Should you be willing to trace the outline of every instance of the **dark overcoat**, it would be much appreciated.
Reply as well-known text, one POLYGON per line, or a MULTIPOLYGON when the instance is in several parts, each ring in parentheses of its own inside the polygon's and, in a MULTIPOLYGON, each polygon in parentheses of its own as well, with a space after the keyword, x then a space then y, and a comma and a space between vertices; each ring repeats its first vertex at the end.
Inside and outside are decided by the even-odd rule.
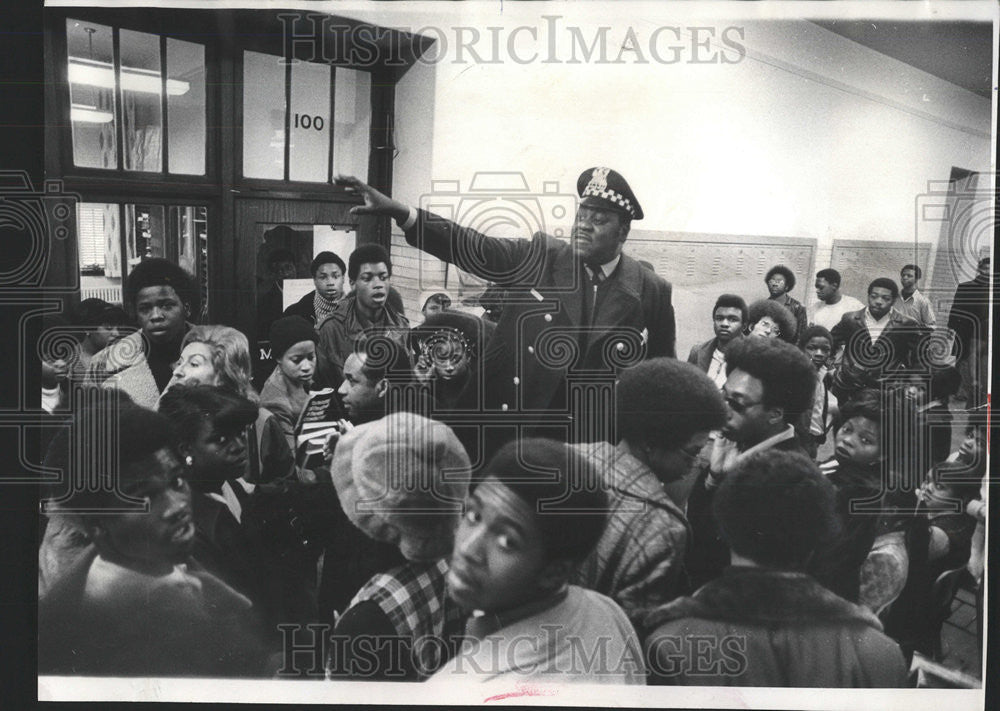
POLYGON ((670 284, 623 253, 616 272, 601 288, 595 318, 590 322, 592 287, 582 263, 568 242, 538 232, 530 239, 492 238, 420 209, 416 223, 404 233, 408 243, 462 269, 507 288, 507 300, 495 333, 485 348, 482 363, 482 408, 523 413, 565 409, 566 379, 575 375, 585 378, 612 377, 621 368, 650 357, 675 355, 675 323, 670 284))

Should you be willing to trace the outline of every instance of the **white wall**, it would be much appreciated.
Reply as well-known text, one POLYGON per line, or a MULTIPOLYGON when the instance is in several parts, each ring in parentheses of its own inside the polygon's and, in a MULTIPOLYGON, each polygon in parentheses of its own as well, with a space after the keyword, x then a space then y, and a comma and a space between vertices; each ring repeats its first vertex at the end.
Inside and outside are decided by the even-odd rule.
MULTIPOLYGON (((749 55, 735 64, 614 65, 582 64, 458 64, 453 32, 449 38, 448 58, 435 64, 435 73, 414 70, 401 81, 398 98, 433 95, 433 155, 425 157, 426 146, 406 146, 402 141, 408 120, 426 123, 427 115, 398 100, 397 119, 401 151, 413 148, 411 160, 430 161, 432 179, 469 179, 476 170, 520 170, 534 183, 554 179, 571 189, 580 169, 596 163, 609 164, 625 174, 647 209, 643 229, 821 236, 829 234, 853 238, 906 239, 899 226, 911 224, 913 200, 928 180, 947 179, 952 164, 979 171, 989 168, 990 101, 803 21, 715 23, 718 33, 729 24, 741 26, 749 55)), ((397 195, 412 195, 428 188, 426 183, 410 182, 403 152, 397 160, 397 195)), ((539 50, 539 44, 522 32, 518 44, 522 55, 539 50)), ((632 25, 651 33, 652 18, 632 25)), ((569 41, 559 46, 565 60, 572 55, 569 41)), ((462 19, 442 19, 441 26, 454 27, 462 19)), ((598 27, 592 23, 580 31, 591 37, 598 27)), ((678 24, 665 16, 662 24, 678 24)))
POLYGON ((802 20, 698 20, 662 4, 545 5, 504 3, 502 15, 483 15, 494 5, 392 13, 368 20, 445 38, 443 60, 410 70, 397 87, 396 121, 399 155, 395 164, 394 195, 415 203, 431 189, 431 180, 459 180, 464 190, 476 171, 521 171, 535 190, 545 181, 558 181, 561 191, 572 192, 580 170, 595 165, 608 165, 625 174, 647 213, 635 229, 805 237, 817 240, 817 269, 828 264, 832 239, 909 241, 936 237, 939 228, 916 224, 916 202, 931 181, 946 181, 953 166, 979 171, 990 170, 991 101, 802 20), (645 51, 646 64, 636 64, 634 51, 622 54, 627 63, 567 62, 575 51, 567 27, 576 25, 589 41, 606 24, 609 56, 613 60, 630 29, 642 48, 659 26, 681 26, 682 41, 660 33, 660 56, 669 42, 682 45, 682 62, 660 65, 645 51), (498 63, 477 63, 457 47, 455 27, 479 27, 478 54, 490 60, 489 25, 501 40, 498 63), (714 43, 698 52, 738 61, 731 63, 694 64, 690 29, 694 24, 713 28, 714 43), (507 38, 518 25, 536 27, 537 40, 522 30, 512 44, 519 56, 542 55, 533 63, 517 64, 507 52, 507 38), (730 39, 746 47, 744 58, 719 41, 728 26, 730 39), (555 37, 557 63, 545 63, 550 38, 555 37), (554 33, 541 15, 560 15, 554 33))

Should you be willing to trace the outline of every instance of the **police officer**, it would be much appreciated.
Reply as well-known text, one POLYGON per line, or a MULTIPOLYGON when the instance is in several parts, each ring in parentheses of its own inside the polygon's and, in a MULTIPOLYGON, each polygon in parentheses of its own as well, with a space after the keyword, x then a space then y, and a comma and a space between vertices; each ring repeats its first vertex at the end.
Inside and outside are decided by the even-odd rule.
POLYGON ((597 166, 581 173, 577 185, 579 203, 569 242, 538 232, 530 240, 493 238, 386 196, 354 177, 338 176, 337 182, 362 196, 365 204, 352 208, 352 214, 390 216, 401 227, 409 244, 507 289, 508 299, 494 335, 486 347, 481 361, 483 410, 517 413, 528 418, 537 413, 570 413, 569 379, 613 382, 616 370, 647 357, 674 356, 675 323, 669 283, 621 251, 633 220, 643 219, 643 210, 627 182, 617 171, 597 166))

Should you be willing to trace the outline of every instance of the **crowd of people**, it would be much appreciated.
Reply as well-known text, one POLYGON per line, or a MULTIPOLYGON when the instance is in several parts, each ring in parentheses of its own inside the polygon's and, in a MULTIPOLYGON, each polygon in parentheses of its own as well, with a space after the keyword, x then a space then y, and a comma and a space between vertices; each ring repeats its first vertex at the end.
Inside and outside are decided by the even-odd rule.
MULTIPOLYGON (((445 289, 426 293, 411 307, 423 320, 412 328, 393 288, 391 255, 376 244, 361 244, 347 258, 321 251, 311 264, 316 289, 265 324, 274 370, 255 388, 248 336, 228 325, 192 325, 198 297, 190 275, 164 259, 146 259, 128 274, 120 307, 88 298, 69 319, 79 338, 73 353, 43 362, 43 407, 62 423, 43 454, 45 467, 62 474, 46 498, 39 554, 39 668, 45 674, 357 679, 452 683, 456 681, 850 687, 906 687, 912 656, 941 657, 941 581, 966 577, 981 590, 986 502, 986 421, 982 347, 988 327, 976 298, 957 299, 951 317, 955 353, 930 347, 941 334, 915 264, 870 282, 863 302, 840 292, 841 274, 830 268, 815 274, 816 301, 807 306, 790 296, 797 276, 783 264, 768 270, 761 296, 720 294, 709 313, 715 337, 692 348, 686 363, 675 357, 676 326, 669 282, 621 250, 642 209, 625 179, 612 169, 592 168, 580 175, 578 210, 569 242, 540 234, 524 240, 494 239, 388 197, 352 177, 339 179, 361 199, 352 212, 394 218, 408 243, 492 282, 494 299, 481 317, 456 306, 445 289), (323 387, 337 391, 325 415, 331 428, 319 453, 303 448, 302 413, 323 387), (966 392, 962 445, 951 452, 956 416, 948 407, 961 388, 966 392)), ((979 262, 978 293, 989 286, 989 256, 979 262)))

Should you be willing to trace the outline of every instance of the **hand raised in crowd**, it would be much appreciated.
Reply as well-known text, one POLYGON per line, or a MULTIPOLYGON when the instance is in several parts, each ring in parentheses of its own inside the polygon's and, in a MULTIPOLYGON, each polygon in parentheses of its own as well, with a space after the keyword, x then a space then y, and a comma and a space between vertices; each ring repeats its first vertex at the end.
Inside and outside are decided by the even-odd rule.
POLYGON ((405 221, 409 214, 409 208, 404 204, 387 196, 353 176, 338 174, 335 178, 335 184, 345 187, 348 192, 356 193, 362 197, 364 201, 363 205, 352 207, 350 211, 352 215, 372 215, 389 216, 401 223, 405 221))

